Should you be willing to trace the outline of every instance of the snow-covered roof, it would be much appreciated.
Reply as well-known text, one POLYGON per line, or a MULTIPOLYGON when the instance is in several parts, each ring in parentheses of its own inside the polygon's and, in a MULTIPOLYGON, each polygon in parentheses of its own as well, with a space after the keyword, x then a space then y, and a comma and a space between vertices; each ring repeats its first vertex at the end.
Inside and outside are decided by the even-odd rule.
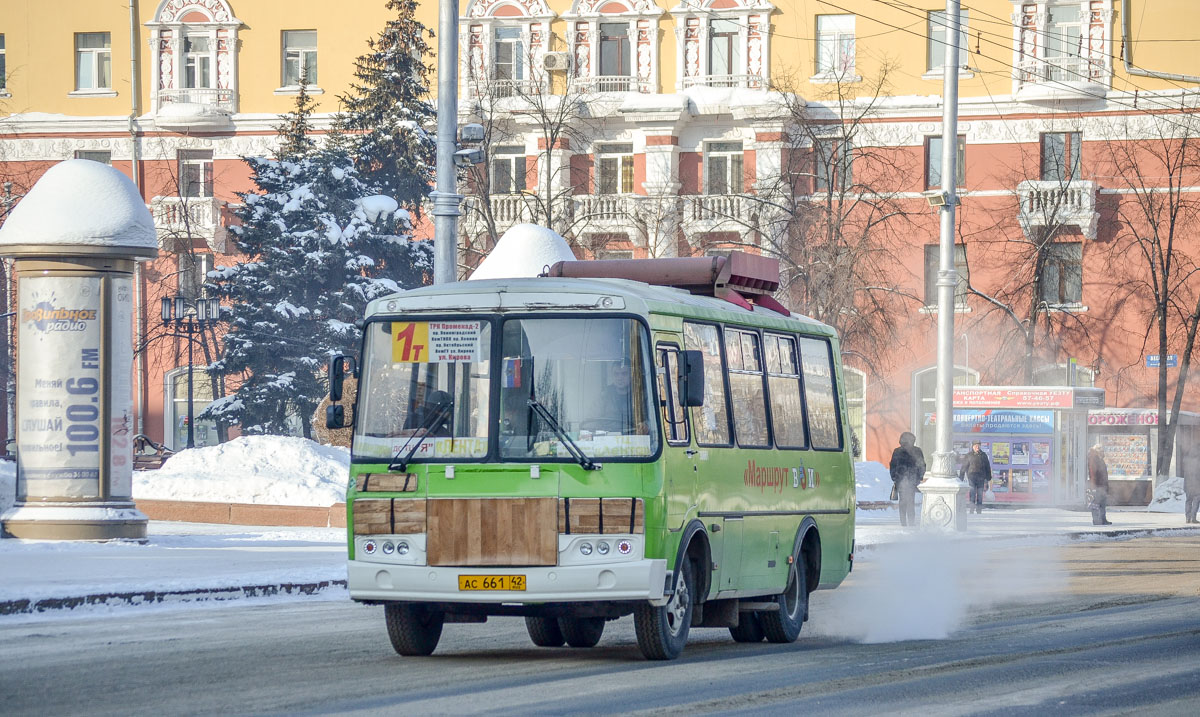
POLYGON ((506 231, 489 254, 471 276, 469 280, 527 277, 537 277, 546 268, 560 261, 574 261, 575 257, 565 239, 553 230, 538 225, 525 223, 515 225, 506 231))
POLYGON ((157 253, 158 241, 153 219, 137 188, 129 178, 111 166, 88 160, 74 159, 59 163, 47 171, 15 208, 0 230, 0 254, 11 248, 19 248, 22 254, 27 248, 52 247, 60 253, 67 247, 86 248, 86 253, 124 254, 134 256, 152 256, 157 253))

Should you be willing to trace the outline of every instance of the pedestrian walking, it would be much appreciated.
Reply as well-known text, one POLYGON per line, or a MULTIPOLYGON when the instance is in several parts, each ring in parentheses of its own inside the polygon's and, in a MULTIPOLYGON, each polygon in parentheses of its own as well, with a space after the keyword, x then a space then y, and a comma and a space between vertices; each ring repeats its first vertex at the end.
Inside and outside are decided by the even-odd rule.
POLYGON ((1185 459, 1181 462, 1181 470, 1184 480, 1185 502, 1185 522, 1192 524, 1197 523, 1197 512, 1200 507, 1200 446, 1192 446, 1187 450, 1185 459))
POLYGON ((969 499, 969 512, 982 513, 983 507, 983 496, 988 489, 992 474, 990 461, 988 455, 981 450, 981 445, 980 441, 974 441, 972 446, 961 466, 959 475, 960 481, 965 477, 970 486, 969 499))
POLYGON ((1088 506, 1091 511, 1094 525, 1110 525, 1113 523, 1107 520, 1106 509, 1108 498, 1108 469, 1103 456, 1101 444, 1097 442, 1089 451, 1087 455, 1088 485, 1087 495, 1088 506))
POLYGON ((910 432, 903 432, 899 439, 900 445, 893 452, 889 468, 898 499, 901 526, 916 525, 915 516, 915 494, 917 485, 923 478, 926 468, 925 458, 921 449, 915 445, 915 435, 910 432))

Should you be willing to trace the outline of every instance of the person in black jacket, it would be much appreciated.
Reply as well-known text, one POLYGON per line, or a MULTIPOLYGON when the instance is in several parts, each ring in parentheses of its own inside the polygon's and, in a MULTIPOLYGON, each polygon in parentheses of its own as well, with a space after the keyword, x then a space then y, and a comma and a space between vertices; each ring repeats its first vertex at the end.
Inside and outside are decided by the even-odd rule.
POLYGON ((972 446, 961 466, 959 476, 960 480, 965 477, 970 486, 969 500, 970 506, 970 512, 982 513, 983 495, 987 491, 992 475, 990 461, 987 454, 982 451, 980 441, 975 441, 972 446))
POLYGON ((1088 506, 1092 513, 1093 525, 1112 525, 1111 521, 1107 521, 1106 510, 1108 499, 1108 470, 1103 455, 1103 446, 1098 442, 1089 451, 1087 455, 1088 487, 1087 493, 1088 501, 1088 506))
POLYGON ((899 438, 900 445, 893 452, 890 464, 890 473, 897 490, 901 526, 915 525, 915 493, 917 485, 923 478, 926 468, 926 464, 922 450, 915 445, 915 435, 910 432, 903 432, 899 438))

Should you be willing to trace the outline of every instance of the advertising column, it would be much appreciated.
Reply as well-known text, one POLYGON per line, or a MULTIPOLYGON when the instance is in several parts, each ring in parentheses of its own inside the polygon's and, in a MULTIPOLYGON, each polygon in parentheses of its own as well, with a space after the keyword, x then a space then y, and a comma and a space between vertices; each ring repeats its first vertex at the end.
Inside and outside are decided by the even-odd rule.
POLYGON ((132 502, 132 442, 133 272, 136 260, 157 254, 157 238, 153 222, 134 184, 117 170, 96 162, 70 159, 49 170, 12 213, 0 232, 0 254, 16 257, 17 297, 16 435, 18 462, 15 506, 0 516, 4 536, 35 539, 105 539, 145 537, 147 520, 132 502))

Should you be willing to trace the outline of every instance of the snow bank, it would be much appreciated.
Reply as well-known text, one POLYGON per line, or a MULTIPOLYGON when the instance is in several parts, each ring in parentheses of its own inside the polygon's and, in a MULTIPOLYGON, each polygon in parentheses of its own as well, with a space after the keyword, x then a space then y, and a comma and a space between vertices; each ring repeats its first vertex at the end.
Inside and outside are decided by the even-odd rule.
POLYGON ((871 502, 890 501, 890 493, 893 485, 888 468, 877 461, 867 461, 865 462, 855 462, 854 467, 856 494, 856 500, 860 502, 871 502))
POLYGON ((344 500, 348 478, 349 453, 345 448, 324 446, 303 438, 272 436, 244 436, 216 446, 185 450, 169 458, 160 470, 134 472, 134 499, 154 499, 306 506, 328 506, 344 500))
POLYGON ((119 171, 102 163, 80 159, 61 162, 47 171, 12 212, 0 231, 0 245, 75 245, 131 248, 138 254, 152 254, 157 251, 158 241, 152 217, 133 182, 119 171))
POLYGON ((1155 487, 1152 499, 1146 510, 1153 512, 1184 513, 1185 501, 1184 478, 1176 475, 1160 483, 1155 487))
POLYGON ((471 276, 470 280, 531 277, 537 276, 546 268, 559 261, 576 260, 565 239, 553 230, 533 224, 518 224, 507 230, 490 253, 471 276))
POLYGON ((15 503, 16 485, 16 463, 13 461, 0 461, 0 513, 2 513, 15 503))

